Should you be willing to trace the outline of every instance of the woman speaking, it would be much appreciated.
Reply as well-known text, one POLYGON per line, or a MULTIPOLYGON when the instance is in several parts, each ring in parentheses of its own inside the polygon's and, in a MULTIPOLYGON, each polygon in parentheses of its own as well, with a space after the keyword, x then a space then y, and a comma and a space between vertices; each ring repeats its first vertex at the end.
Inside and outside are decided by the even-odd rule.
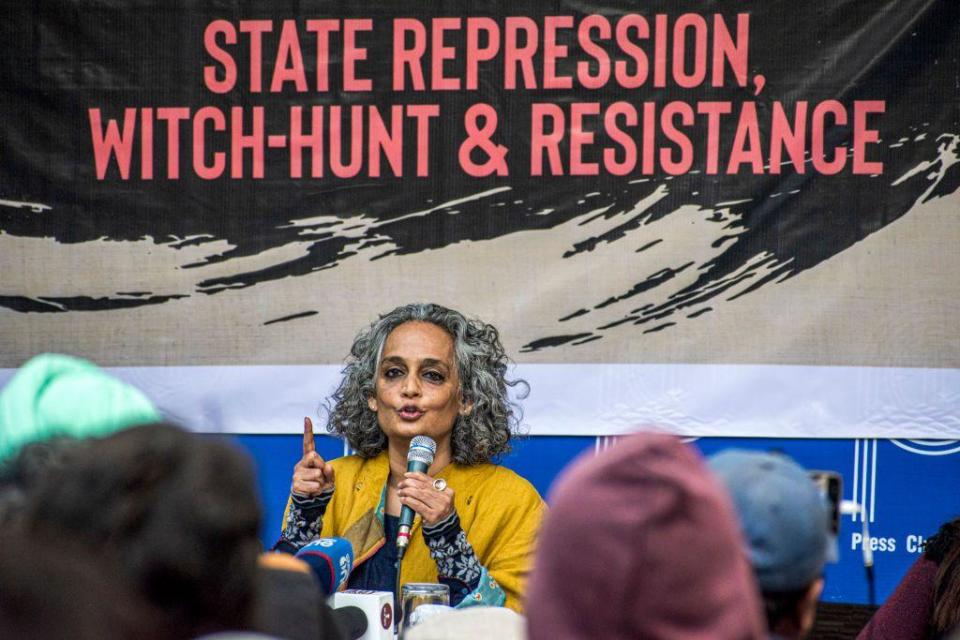
POLYGON ((522 587, 532 559, 535 537, 546 506, 535 489, 522 477, 490 461, 507 450, 519 417, 507 394, 508 387, 526 382, 506 380, 507 359, 495 327, 435 304, 410 304, 390 311, 357 336, 330 407, 328 431, 345 437, 357 454, 326 462, 314 450, 312 424, 305 418, 303 456, 294 468, 291 499, 279 547, 298 548, 318 537, 344 536, 353 546, 355 561, 348 587, 392 591, 397 583, 397 536, 401 511, 405 505, 417 513, 400 569, 399 582, 439 582, 449 586, 451 606, 502 605, 521 612, 522 587), (426 473, 407 472, 407 452, 414 436, 427 436, 436 442, 436 453, 426 473))

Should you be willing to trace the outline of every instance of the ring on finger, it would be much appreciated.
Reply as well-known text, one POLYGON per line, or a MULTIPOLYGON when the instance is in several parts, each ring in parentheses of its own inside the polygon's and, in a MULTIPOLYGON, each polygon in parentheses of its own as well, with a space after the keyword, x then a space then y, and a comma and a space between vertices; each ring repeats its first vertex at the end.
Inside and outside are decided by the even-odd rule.
POLYGON ((433 486, 437 491, 442 492, 446 489, 447 485, 446 479, 438 478, 433 480, 433 486))

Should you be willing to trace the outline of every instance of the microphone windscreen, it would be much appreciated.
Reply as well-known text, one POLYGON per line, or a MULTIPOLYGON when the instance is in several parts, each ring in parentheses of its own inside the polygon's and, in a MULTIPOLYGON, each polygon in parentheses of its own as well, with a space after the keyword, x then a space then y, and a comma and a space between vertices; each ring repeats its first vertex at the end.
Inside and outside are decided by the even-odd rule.
POLYGON ((420 435, 413 437, 409 446, 407 460, 409 469, 409 463, 414 462, 424 463, 428 467, 432 464, 437 446, 435 441, 428 436, 420 435))
POLYGON ((363 637, 368 628, 367 618, 365 613, 360 607, 349 605, 338 608, 332 610, 334 618, 342 633, 349 640, 356 640, 363 637))
POLYGON ((333 594, 347 582, 353 565, 354 556, 352 544, 347 539, 336 537, 317 539, 301 548, 296 554, 297 558, 308 564, 317 579, 325 595, 333 594))

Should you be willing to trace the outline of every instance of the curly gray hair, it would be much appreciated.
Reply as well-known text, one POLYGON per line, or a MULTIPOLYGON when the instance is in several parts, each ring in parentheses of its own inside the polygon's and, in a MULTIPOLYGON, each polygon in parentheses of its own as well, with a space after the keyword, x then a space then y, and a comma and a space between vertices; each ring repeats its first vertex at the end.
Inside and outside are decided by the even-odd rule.
POLYGON ((374 394, 380 355, 387 337, 398 325, 413 321, 429 322, 445 330, 452 338, 463 401, 474 403, 470 415, 458 417, 454 425, 451 440, 453 461, 463 464, 477 464, 487 462, 510 450, 510 440, 516 434, 522 414, 518 405, 508 398, 507 388, 519 385, 522 389, 518 397, 525 398, 530 387, 523 379, 511 380, 506 379, 508 359, 502 346, 496 328, 477 319, 469 319, 459 312, 432 303, 415 303, 399 307, 382 316, 354 339, 339 386, 327 403, 329 432, 343 436, 360 456, 373 457, 386 448, 387 440, 378 423, 376 413, 369 410, 366 400, 374 394))

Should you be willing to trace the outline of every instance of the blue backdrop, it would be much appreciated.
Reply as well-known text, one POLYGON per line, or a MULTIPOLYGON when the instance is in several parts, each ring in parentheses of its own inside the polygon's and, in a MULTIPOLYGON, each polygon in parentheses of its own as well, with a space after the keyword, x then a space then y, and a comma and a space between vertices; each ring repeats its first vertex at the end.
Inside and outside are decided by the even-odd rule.
MULTIPOLYGON (((837 470, 843 477, 843 497, 865 505, 874 551, 877 602, 881 602, 890 594, 911 563, 919 556, 923 540, 935 532, 941 523, 960 514, 960 454, 956 443, 937 441, 701 438, 690 443, 708 455, 729 447, 783 451, 809 469, 837 470)), ((301 437, 293 435, 240 435, 235 438, 255 458, 266 515, 263 543, 270 547, 277 537, 288 492, 292 468, 301 455, 301 437)), ((611 438, 538 436, 519 440, 503 464, 529 479, 548 500, 551 485, 562 469, 579 455, 589 455, 612 444, 611 438)), ((827 566, 824 601, 867 603, 868 599, 860 537, 863 524, 858 516, 847 515, 841 518, 838 563, 827 566)), ((326 459, 343 455, 342 441, 328 437, 317 437, 317 449, 326 459)))

